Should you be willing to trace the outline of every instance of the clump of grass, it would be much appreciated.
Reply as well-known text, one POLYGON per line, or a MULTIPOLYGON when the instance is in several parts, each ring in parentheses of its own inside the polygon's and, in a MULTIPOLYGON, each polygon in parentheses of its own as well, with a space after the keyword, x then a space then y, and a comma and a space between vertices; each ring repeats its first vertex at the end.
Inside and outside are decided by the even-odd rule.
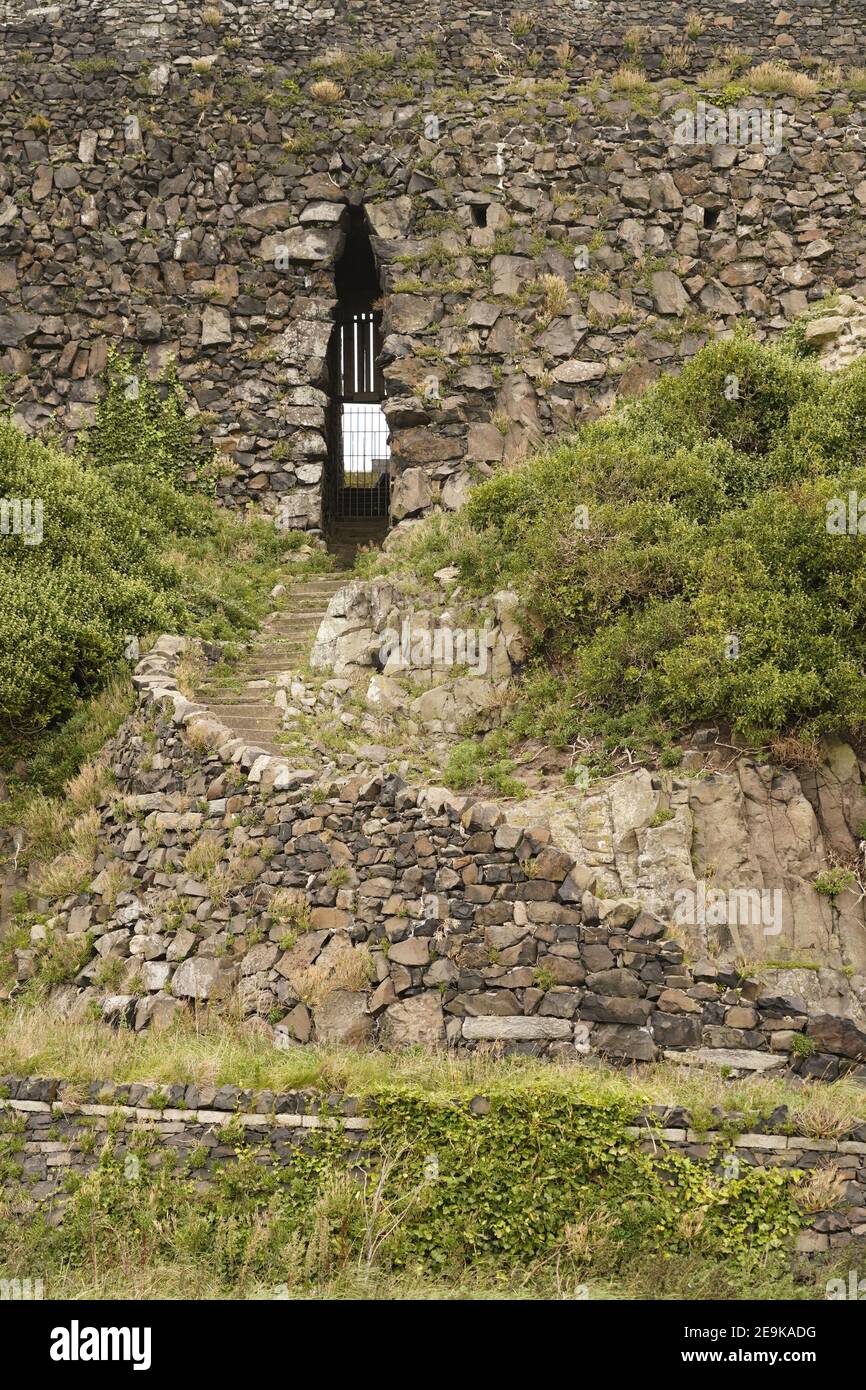
POLYGON ((235 855, 223 866, 218 867, 208 874, 205 881, 209 891, 212 904, 216 907, 222 906, 232 894, 242 887, 249 886, 256 876, 256 869, 249 859, 241 855, 235 855))
POLYGON ((798 1206, 805 1212, 825 1211, 838 1207, 843 1198, 845 1189, 845 1180, 836 1164, 828 1163, 815 1168, 797 1184, 794 1190, 794 1198, 798 1206))
POLYGON ((644 71, 632 64, 621 64, 610 78, 611 89, 616 92, 630 92, 635 93, 649 91, 649 85, 644 71))
POLYGON ((219 747, 221 736, 213 725, 204 720, 195 720, 186 727, 186 739, 191 748, 198 754, 204 754, 215 751, 219 747))
POLYGON ((337 103, 343 98, 343 89, 339 84, 328 78, 324 78, 311 83, 309 90, 312 97, 318 102, 324 105, 332 105, 337 103))
POLYGON ((194 645, 190 645, 182 654, 176 664, 174 673, 179 689, 189 699, 193 698, 207 668, 207 663, 200 649, 194 645))
POLYGON ((512 34, 516 37, 524 37, 533 32, 536 24, 535 16, 530 11, 515 11, 511 16, 509 20, 509 28, 512 34))
POLYGON ((88 762, 66 783, 65 794, 67 800, 74 810, 81 812, 95 808, 103 800, 114 784, 113 774, 106 765, 95 762, 88 762))
POLYGON ((703 34, 705 27, 704 19, 697 10, 691 8, 686 17, 686 32, 690 40, 696 40, 703 34))
POLYGON ((216 868, 224 852, 224 844, 222 836, 214 832, 205 832, 193 846, 187 851, 184 863, 185 870, 194 877, 207 878, 216 868))
POLYGON ((804 99, 816 95, 819 89, 819 83, 804 73, 795 72, 786 64, 775 61, 766 61, 751 69, 746 75, 746 79, 753 91, 760 93, 790 95, 804 99))
POLYGON ((83 891, 91 875, 96 855, 100 822, 99 812, 94 809, 84 813, 73 822, 69 832, 69 848, 40 870, 36 877, 35 889, 38 894, 52 900, 58 899, 83 891))
POLYGON ((310 925, 310 908, 305 894, 299 888, 277 889, 267 906, 271 919, 278 925, 291 925, 296 933, 308 930, 310 925))
POLYGON ((128 889, 130 882, 130 876, 128 868, 122 861, 114 861, 105 868, 103 875, 103 883, 101 894, 103 905, 107 907, 110 912, 114 911, 120 893, 128 889))
POLYGON ((680 72, 689 67, 694 56, 694 48, 689 44, 667 44, 662 53, 662 63, 665 71, 671 73, 680 72))
POLYGON ((212 28, 219 28, 222 22, 222 13, 220 8, 215 5, 210 5, 203 8, 201 17, 203 24, 212 28))
POLYGON ((536 281, 541 298, 540 316, 545 322, 564 312, 568 300, 569 288, 563 277, 555 274, 544 274, 536 281))
POLYGON ((325 964, 316 964, 290 974, 289 979, 299 998, 311 1007, 318 1007, 335 992, 339 990, 358 992, 368 987, 374 977, 374 971, 370 954, 366 947, 354 947, 346 940, 325 964))

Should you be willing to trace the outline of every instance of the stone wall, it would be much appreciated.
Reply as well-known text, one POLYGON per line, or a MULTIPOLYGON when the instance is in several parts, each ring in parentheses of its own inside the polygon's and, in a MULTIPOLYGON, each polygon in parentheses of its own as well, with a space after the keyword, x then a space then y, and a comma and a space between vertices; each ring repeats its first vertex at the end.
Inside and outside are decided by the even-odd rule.
MULTIPOLYGON (((107 1148, 119 1162, 134 1164, 129 1175, 134 1180, 141 1163, 159 1162, 171 1155, 179 1170, 193 1176, 198 1192, 206 1192, 219 1168, 236 1161, 238 1144, 256 1149, 270 1165, 287 1166, 315 1129, 326 1126, 344 1131, 346 1158, 357 1168, 363 1164, 375 1101, 309 1092, 256 1092, 231 1086, 120 1084, 108 1081, 73 1085, 54 1078, 0 1076, 0 1134, 10 1140, 4 1181, 26 1181, 29 1198, 62 1209, 68 1178, 94 1171, 107 1148)), ((663 1164, 669 1153, 681 1154, 695 1161, 712 1163, 721 1178, 757 1165, 806 1172, 831 1168, 837 1177, 836 1198, 826 1188, 830 1208, 806 1212, 796 1239, 796 1250, 808 1254, 838 1249, 866 1238, 866 1124, 857 1121, 835 1138, 816 1138, 798 1133, 783 1105, 754 1131, 741 1133, 742 1116, 716 1113, 711 1130, 697 1129, 688 1110, 648 1106, 626 1131, 629 1140, 663 1164)), ((476 1116, 489 1110, 488 1098, 478 1095, 467 1107, 476 1116)))
MULTIPOLYGON (((687 0, 643 0, 637 5, 616 0, 539 0, 531 6, 465 6, 447 0, 365 3, 342 0, 318 5, 297 0, 220 0, 220 30, 227 28, 253 50, 302 55, 335 44, 361 40, 366 43, 388 42, 397 32, 445 37, 456 45, 469 39, 514 45, 550 63, 549 46, 564 38, 576 46, 575 63, 582 72, 618 64, 636 33, 650 69, 661 70, 664 47, 671 42, 687 40, 705 61, 712 61, 719 44, 732 41, 759 58, 810 56, 859 62, 866 36, 862 7, 853 0, 797 0, 761 5, 752 0, 711 0, 698 8, 687 0), (703 27, 697 33, 692 22, 696 11, 703 27)), ((33 0, 0 0, 0 25, 36 38, 47 36, 63 44, 118 45, 151 55, 170 54, 176 41, 203 43, 203 5, 196 0, 62 0, 50 5, 33 0)))
POLYGON ((704 31, 689 38, 688 6, 542 4, 528 30, 506 12, 446 4, 301 6, 274 2, 210 7, 138 3, 59 5, 30 10, 25 2, 5 5, 0 93, 0 362, 18 421, 30 431, 56 424, 69 439, 91 419, 109 346, 141 349, 152 372, 173 355, 202 427, 225 462, 219 494, 234 504, 256 499, 290 525, 320 527, 328 382, 325 356, 335 303, 334 264, 343 243, 347 201, 365 204, 383 291, 384 359, 394 471, 393 519, 460 504, 471 481, 644 384, 747 315, 761 336, 773 336, 832 285, 866 286, 863 228, 866 175, 861 113, 843 87, 808 101, 767 97, 784 128, 781 149, 674 143, 675 122, 696 73, 730 42, 758 57, 860 61, 863 15, 855 4, 701 6, 704 31), (645 30, 638 47, 648 74, 679 79, 650 97, 631 98, 605 77, 635 52, 634 25, 645 30), (314 84, 329 73, 340 89, 333 103, 314 84), (355 69, 326 56, 337 47, 354 59, 355 69))
POLYGON ((108 749, 118 791, 102 803, 99 849, 88 891, 42 907, 30 945, 16 951, 21 984, 33 977, 46 944, 63 941, 73 957, 80 946, 85 962, 57 998, 72 1011, 96 1005, 106 1020, 140 1028, 169 1022, 181 1008, 229 1005, 258 1020, 279 1047, 315 1042, 396 1047, 445 1045, 575 1059, 593 1052, 613 1059, 647 1061, 663 1057, 747 1071, 789 1067, 804 1075, 866 1074, 866 1035, 850 1020, 811 1010, 807 1003, 706 960, 686 962, 683 946, 637 898, 595 896, 596 871, 556 845, 548 825, 513 826, 496 804, 411 785, 392 775, 327 782, 243 742, 180 694, 173 672, 185 639, 163 638, 135 671, 142 704, 108 749))

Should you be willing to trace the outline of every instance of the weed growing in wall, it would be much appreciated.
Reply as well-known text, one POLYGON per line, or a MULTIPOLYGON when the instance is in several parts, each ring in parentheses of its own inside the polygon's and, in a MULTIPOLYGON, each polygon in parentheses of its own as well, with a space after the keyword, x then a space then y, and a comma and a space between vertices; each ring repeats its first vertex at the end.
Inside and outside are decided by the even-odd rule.
POLYGON ((131 354, 124 355, 112 348, 102 375, 103 392, 97 406, 95 424, 82 441, 82 455, 101 468, 139 470, 161 478, 176 487, 203 486, 208 482, 210 456, 208 447, 201 443, 195 418, 187 414, 186 403, 175 365, 171 363, 157 378, 151 380, 143 366, 136 368, 131 354))

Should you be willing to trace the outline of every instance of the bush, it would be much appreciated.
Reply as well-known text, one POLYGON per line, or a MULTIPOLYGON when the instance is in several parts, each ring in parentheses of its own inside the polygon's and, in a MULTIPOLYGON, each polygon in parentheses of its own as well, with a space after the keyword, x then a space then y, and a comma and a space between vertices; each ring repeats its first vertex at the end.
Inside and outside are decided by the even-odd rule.
POLYGON ((25 545, 23 537, 9 534, 0 538, 0 613, 4 640, 0 645, 0 725, 46 727, 71 710, 77 694, 95 688, 107 667, 122 654, 127 636, 175 628, 184 612, 175 574, 159 558, 165 529, 191 529, 195 521, 169 487, 152 478, 139 488, 121 488, 53 447, 24 437, 9 421, 0 419, 0 496, 41 501, 43 511, 41 544, 25 545))
POLYGON ((457 562, 466 585, 487 594, 510 583, 520 591, 533 652, 516 728, 567 743, 580 735, 602 735, 610 749, 618 742, 665 738, 665 731, 712 719, 761 744, 787 734, 808 741, 829 733, 855 736, 866 720, 866 553, 861 536, 827 534, 828 502, 854 492, 865 499, 866 362, 831 377, 813 362, 739 335, 704 348, 678 377, 669 377, 614 417, 588 425, 556 448, 478 486, 451 528, 452 552, 447 556, 440 522, 432 546, 421 527, 407 554, 457 562))
MULTIPOLYGON (((57 447, 23 435, 8 418, 0 417, 0 497, 42 503, 41 543, 27 544, 23 535, 0 534, 0 737, 7 750, 72 714, 121 665, 131 636, 143 641, 160 632, 192 633, 219 640, 249 633, 265 610, 284 556, 303 538, 299 533, 281 534, 265 519, 222 511, 209 497, 177 490, 167 479, 174 471, 168 462, 156 468, 102 448, 103 433, 91 436, 90 447, 100 456, 92 467, 81 454, 73 459, 57 447)), ((168 449, 175 406, 168 404, 166 428, 154 427, 168 449)))

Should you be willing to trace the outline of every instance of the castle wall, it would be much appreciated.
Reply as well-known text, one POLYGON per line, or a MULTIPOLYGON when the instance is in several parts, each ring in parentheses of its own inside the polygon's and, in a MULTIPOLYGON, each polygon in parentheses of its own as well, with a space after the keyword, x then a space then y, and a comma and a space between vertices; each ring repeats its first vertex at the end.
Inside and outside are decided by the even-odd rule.
POLYGON ((10 0, 0 8, 0 365, 17 420, 29 431, 57 426, 69 441, 91 421, 109 346, 140 350, 152 372, 173 355, 202 427, 225 462, 219 495, 235 506, 257 501, 292 525, 319 526, 328 380, 325 360, 347 199, 365 202, 384 294, 384 356, 395 475, 394 519, 461 503, 471 482, 678 364, 745 315, 769 338, 833 286, 865 288, 866 143, 860 105, 839 73, 815 99, 739 96, 740 106, 763 110, 780 146, 676 142, 696 76, 733 45, 741 54, 786 60, 796 72, 860 61, 865 18, 855 4, 702 6, 699 34, 685 5, 545 3, 523 14, 445 4, 300 6, 281 2, 209 7, 128 1, 41 7, 10 0), (624 58, 669 84, 630 96, 613 77, 624 58), (328 76, 340 89, 333 103, 314 84, 328 76))

